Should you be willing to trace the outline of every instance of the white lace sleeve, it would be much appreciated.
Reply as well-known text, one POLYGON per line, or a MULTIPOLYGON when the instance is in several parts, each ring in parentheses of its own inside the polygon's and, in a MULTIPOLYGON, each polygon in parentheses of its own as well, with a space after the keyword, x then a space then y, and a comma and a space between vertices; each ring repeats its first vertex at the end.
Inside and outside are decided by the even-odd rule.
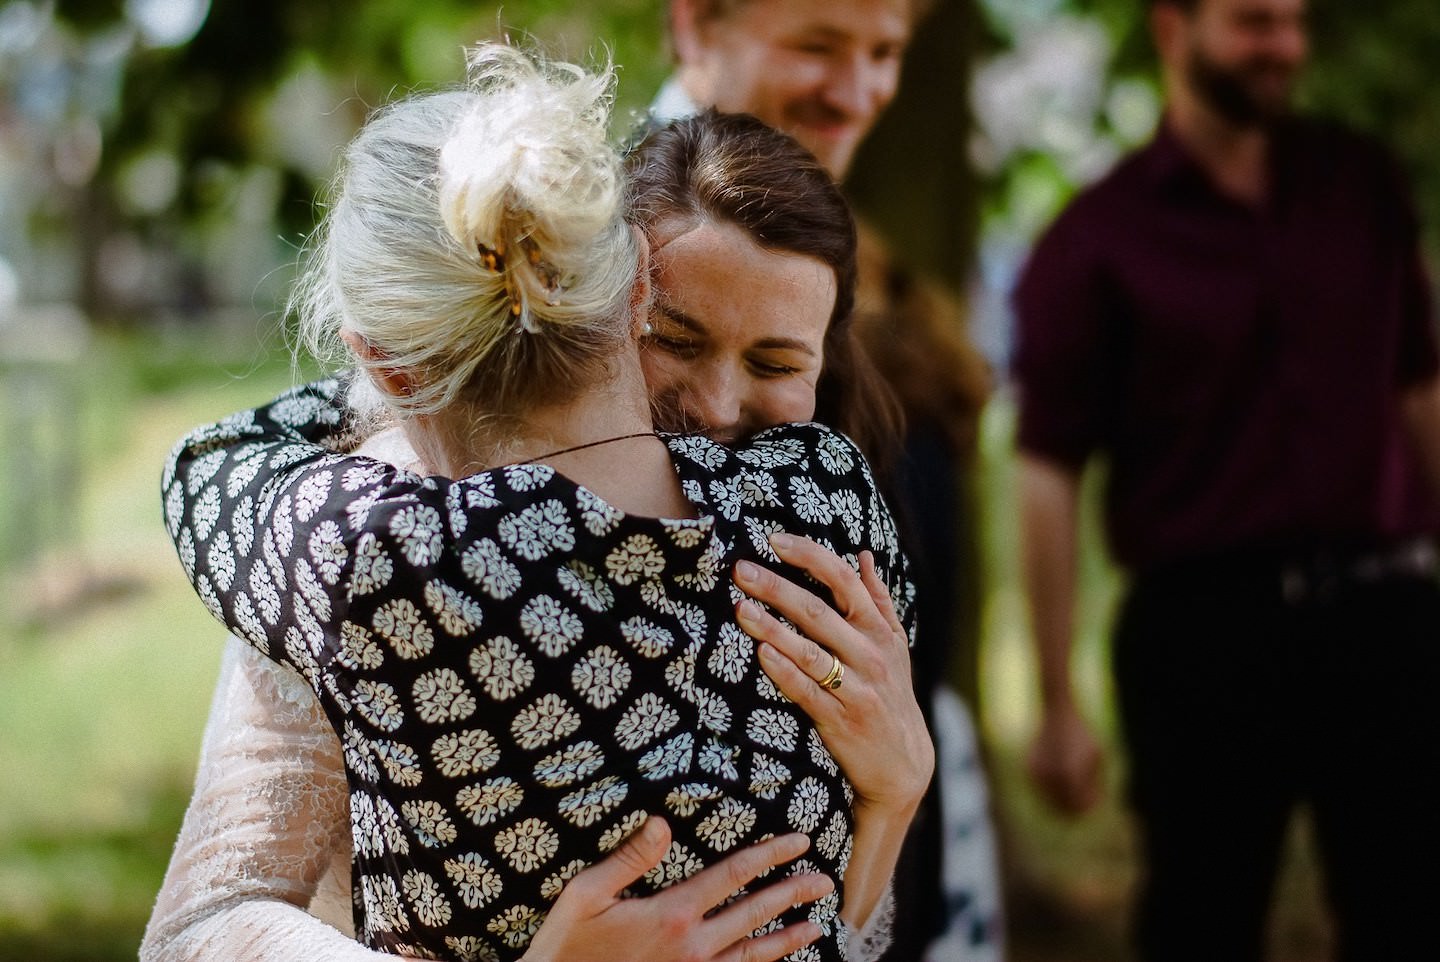
POLYGON ((300 676, 269 661, 242 642, 229 640, 204 740, 194 793, 140 951, 141 962, 287 962, 300 958, 322 962, 393 962, 394 957, 369 950, 305 911, 333 863, 345 864, 349 848, 348 796, 339 741, 300 676))
POLYGON ((850 962, 874 962, 882 956, 892 943, 895 914, 895 905, 892 880, 887 886, 863 927, 856 929, 847 925, 847 957, 850 962))

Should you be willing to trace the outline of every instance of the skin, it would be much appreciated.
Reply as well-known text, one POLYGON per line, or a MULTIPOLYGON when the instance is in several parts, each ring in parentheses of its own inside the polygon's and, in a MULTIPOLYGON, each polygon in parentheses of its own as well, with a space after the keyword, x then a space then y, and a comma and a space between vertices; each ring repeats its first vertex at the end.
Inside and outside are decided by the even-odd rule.
POLYGON ((896 92, 904 51, 910 35, 911 18, 908 0, 751 0, 720 16, 706 10, 704 0, 672 0, 671 20, 681 85, 695 102, 729 112, 748 112, 797 138, 838 178, 843 177, 857 149, 896 92))
POLYGON ((823 363, 823 342, 835 296, 835 278, 828 267, 812 257, 763 250, 733 224, 704 221, 662 223, 653 230, 655 296, 649 314, 650 333, 643 338, 641 360, 656 417, 663 427, 681 431, 699 429, 727 444, 776 424, 811 420, 815 407, 815 391, 823 363))

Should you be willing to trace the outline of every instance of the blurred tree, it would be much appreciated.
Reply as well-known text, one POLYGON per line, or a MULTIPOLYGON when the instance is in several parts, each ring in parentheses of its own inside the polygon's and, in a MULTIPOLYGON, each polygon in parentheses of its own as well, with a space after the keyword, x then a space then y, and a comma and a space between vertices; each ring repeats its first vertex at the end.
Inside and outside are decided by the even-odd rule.
POLYGON ((192 313, 229 299, 271 300, 283 282, 256 294, 255 279, 288 260, 288 251, 313 224, 312 198, 330 174, 339 149, 372 107, 409 88, 454 82, 463 68, 463 44, 499 34, 532 35, 550 52, 570 59, 595 60, 609 55, 624 66, 616 123, 623 123, 648 100, 665 71, 658 6, 648 0, 613 0, 590 8, 563 0, 529 0, 522 6, 472 0, 439 0, 417 6, 365 0, 341 4, 271 0, 212 4, 207 0, 59 0, 54 9, 60 28, 83 43, 106 37, 129 46, 117 103, 100 121, 104 147, 98 168, 71 211, 82 264, 78 297, 87 313, 100 320, 155 307, 156 292, 132 304, 113 297, 116 237, 171 257, 162 307, 192 313), (226 270, 237 249, 258 239, 270 256, 244 255, 245 271, 226 270))

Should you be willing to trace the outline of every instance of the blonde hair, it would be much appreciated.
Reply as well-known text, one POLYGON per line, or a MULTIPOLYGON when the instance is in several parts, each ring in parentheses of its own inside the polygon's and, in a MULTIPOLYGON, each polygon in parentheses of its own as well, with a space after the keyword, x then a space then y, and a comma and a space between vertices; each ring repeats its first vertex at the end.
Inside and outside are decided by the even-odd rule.
POLYGON ((433 414, 459 401, 471 402, 485 414, 510 415, 543 401, 564 401, 605 374, 628 334, 629 300, 639 260, 639 246, 623 217, 623 182, 618 155, 606 133, 615 77, 609 65, 593 73, 493 42, 470 51, 468 81, 462 89, 409 98, 383 108, 370 118, 345 152, 328 211, 306 249, 305 263, 290 300, 304 342, 317 357, 337 357, 341 329, 356 332, 380 355, 363 361, 372 368, 405 371, 412 388, 407 396, 382 398, 399 415, 433 414))

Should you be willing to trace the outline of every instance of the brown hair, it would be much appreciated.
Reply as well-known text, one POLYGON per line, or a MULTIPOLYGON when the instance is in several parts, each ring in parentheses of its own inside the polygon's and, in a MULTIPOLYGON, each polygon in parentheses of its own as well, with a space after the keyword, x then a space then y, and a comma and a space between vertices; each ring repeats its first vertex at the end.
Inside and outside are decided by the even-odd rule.
POLYGON ((816 419, 850 435, 871 462, 883 469, 894 461, 903 427, 899 404, 858 341, 851 323, 856 289, 856 229, 850 209, 827 170, 795 140, 747 114, 723 114, 711 109, 651 130, 627 157, 629 218, 647 234, 657 223, 674 218, 706 218, 740 227, 762 248, 812 257, 831 267, 836 279, 836 300, 824 341, 824 361, 817 389, 816 419))

